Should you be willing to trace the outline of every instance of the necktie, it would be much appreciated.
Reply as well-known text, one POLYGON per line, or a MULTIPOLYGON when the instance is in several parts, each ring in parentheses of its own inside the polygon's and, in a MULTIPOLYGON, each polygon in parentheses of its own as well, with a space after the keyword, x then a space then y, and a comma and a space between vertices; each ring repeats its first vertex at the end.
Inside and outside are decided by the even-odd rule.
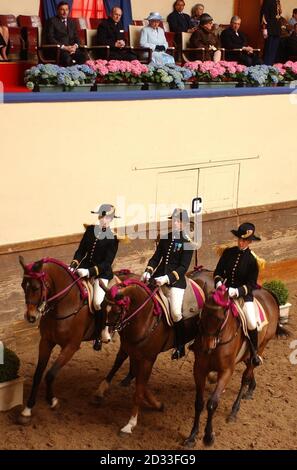
POLYGON ((64 19, 62 21, 65 27, 66 29, 67 27, 67 21, 68 20, 64 19))

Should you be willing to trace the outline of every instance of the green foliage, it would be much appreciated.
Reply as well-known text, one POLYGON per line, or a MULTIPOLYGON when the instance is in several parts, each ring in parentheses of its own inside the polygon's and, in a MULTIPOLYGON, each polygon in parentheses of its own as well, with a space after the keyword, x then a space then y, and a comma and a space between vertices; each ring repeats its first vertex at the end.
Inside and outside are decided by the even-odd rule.
POLYGON ((15 379, 18 377, 18 373, 20 365, 20 361, 16 353, 5 347, 4 348, 4 364, 0 364, 0 383, 15 379))
POLYGON ((289 292, 287 288, 283 282, 279 280, 274 280, 267 282, 267 281, 263 283, 263 287, 270 291, 276 296, 278 300, 280 305, 283 305, 287 303, 289 295, 289 292))

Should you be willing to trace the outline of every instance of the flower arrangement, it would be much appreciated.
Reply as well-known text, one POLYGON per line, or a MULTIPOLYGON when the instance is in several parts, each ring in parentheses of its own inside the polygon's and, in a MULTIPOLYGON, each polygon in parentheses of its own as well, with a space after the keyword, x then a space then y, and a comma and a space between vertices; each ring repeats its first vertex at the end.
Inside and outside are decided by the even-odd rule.
POLYGON ((193 62, 189 62, 185 64, 185 67, 189 69, 193 72, 195 82, 220 82, 237 81, 241 82, 244 81, 245 73, 247 67, 236 62, 220 61, 216 63, 209 61, 201 62, 203 61, 195 61, 193 62))
POLYGON ((59 85, 70 88, 76 86, 84 84, 93 84, 96 78, 96 73, 88 65, 77 65, 69 67, 62 67, 52 64, 41 64, 32 67, 26 71, 24 80, 28 89, 32 90, 40 85, 59 85))
POLYGON ((278 69, 278 71, 283 81, 292 81, 297 80, 297 62, 287 61, 286 63, 282 64, 283 63, 278 63, 273 66, 278 69))
POLYGON ((157 83, 169 86, 171 88, 184 89, 184 83, 190 80, 193 76, 193 72, 190 68, 178 66, 174 64, 170 64, 161 66, 153 64, 148 65, 149 72, 145 78, 145 81, 149 83, 157 83))
POLYGON ((248 86, 266 86, 277 85, 282 79, 280 74, 278 68, 274 66, 261 65, 257 65, 246 68, 245 73, 244 71, 245 77, 245 81, 248 86))
POLYGON ((130 62, 126 61, 114 60, 109 61, 103 60, 90 60, 86 63, 96 74, 96 79, 97 83, 128 83, 132 84, 141 83, 143 80, 143 76, 148 73, 148 67, 137 60, 134 60, 130 62))

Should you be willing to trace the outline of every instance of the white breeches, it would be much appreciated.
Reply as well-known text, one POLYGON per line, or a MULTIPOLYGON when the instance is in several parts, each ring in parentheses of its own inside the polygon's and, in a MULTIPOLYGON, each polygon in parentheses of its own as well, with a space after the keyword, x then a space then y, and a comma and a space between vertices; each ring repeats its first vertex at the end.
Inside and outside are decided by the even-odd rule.
POLYGON ((184 289, 172 287, 169 290, 169 299, 171 311, 171 315, 173 322, 179 322, 182 318, 182 306, 185 289, 184 289))
MULTIPOLYGON (((105 294, 104 290, 100 287, 98 278, 97 277, 94 281, 94 286, 93 284, 94 289, 93 300, 93 305, 95 309, 96 310, 100 310, 101 304, 105 296, 105 294)), ((108 282, 110 282, 106 279, 102 279, 101 277, 101 280, 106 287, 108 286, 108 282)))
POLYGON ((254 304, 254 303, 250 301, 244 303, 243 311, 244 311, 247 322, 247 325, 249 330, 255 330, 253 329, 257 328, 256 315, 254 304))

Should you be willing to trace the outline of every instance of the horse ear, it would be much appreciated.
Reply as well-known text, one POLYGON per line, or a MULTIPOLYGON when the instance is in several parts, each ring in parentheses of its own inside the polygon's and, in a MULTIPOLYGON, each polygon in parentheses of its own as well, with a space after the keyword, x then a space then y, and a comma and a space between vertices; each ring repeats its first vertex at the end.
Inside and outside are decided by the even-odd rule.
POLYGON ((26 267, 24 257, 20 255, 19 258, 19 262, 21 265, 24 271, 25 271, 26 267))
POLYGON ((35 272, 39 272, 41 269, 43 265, 43 261, 41 260, 36 262, 35 262, 32 268, 32 271, 35 272))

